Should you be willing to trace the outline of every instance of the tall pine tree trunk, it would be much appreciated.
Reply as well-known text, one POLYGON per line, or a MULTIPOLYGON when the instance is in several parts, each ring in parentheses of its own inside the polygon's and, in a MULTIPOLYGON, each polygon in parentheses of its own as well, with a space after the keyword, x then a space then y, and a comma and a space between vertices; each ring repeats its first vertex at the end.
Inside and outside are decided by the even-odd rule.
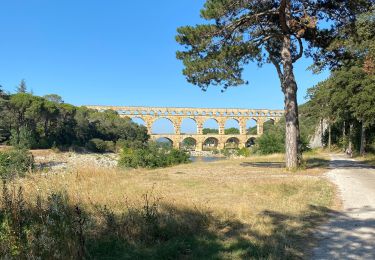
POLYGON ((329 120, 328 125, 328 148, 330 152, 331 150, 332 137, 331 130, 331 123, 329 120))
POLYGON ((343 147, 344 145, 343 149, 345 153, 346 149, 346 124, 344 120, 343 125, 342 131, 343 139, 343 147))
POLYGON ((349 135, 348 152, 351 157, 352 157, 353 150, 351 149, 353 148, 352 145, 352 140, 353 128, 353 124, 351 121, 349 128, 349 135))
POLYGON ((299 164, 300 158, 301 160, 299 145, 299 125, 298 116, 297 93, 297 86, 294 75, 293 70, 293 63, 291 53, 291 42, 290 35, 286 35, 283 39, 282 59, 284 76, 283 81, 284 103, 285 107, 286 129, 285 143, 286 149, 285 159, 287 168, 290 169, 296 168, 299 164))
POLYGON ((323 147, 324 131, 324 124, 323 126, 324 122, 324 120, 322 117, 320 120, 320 134, 321 132, 320 137, 320 143, 321 147, 323 147))
POLYGON ((361 134, 360 151, 360 155, 363 156, 365 155, 366 139, 366 129, 363 122, 362 121, 361 128, 361 134))

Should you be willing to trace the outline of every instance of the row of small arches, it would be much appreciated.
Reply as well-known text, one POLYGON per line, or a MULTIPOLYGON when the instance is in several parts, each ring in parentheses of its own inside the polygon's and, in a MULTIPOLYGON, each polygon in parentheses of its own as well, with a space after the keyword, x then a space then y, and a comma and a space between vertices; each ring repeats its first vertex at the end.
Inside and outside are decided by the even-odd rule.
POLYGON ((172 115, 173 116, 272 116, 279 117, 283 115, 281 112, 272 112, 274 111, 268 112, 252 111, 246 112, 218 112, 220 111, 214 112, 210 111, 208 112, 204 111, 200 112, 196 111, 169 111, 153 110, 149 111, 133 110, 118 110, 117 112, 121 115, 137 115, 168 116, 172 115))

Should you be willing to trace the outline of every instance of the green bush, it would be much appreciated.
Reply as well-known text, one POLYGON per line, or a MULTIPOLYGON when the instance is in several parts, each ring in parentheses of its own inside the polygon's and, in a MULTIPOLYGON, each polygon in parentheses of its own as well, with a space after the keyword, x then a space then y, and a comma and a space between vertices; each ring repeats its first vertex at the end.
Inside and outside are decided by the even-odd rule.
POLYGON ((246 157, 250 156, 251 152, 249 148, 246 148, 244 147, 238 150, 237 151, 237 156, 242 156, 246 157))
POLYGON ((10 143, 11 145, 20 149, 30 149, 34 147, 35 147, 36 143, 35 136, 32 131, 25 126, 21 126, 18 132, 14 128, 11 132, 11 136, 10 143))
POLYGON ((104 141, 106 146, 106 151, 109 152, 114 152, 116 151, 115 144, 113 141, 104 141))
POLYGON ((21 149, 20 150, 12 149, 13 150, 4 151, 0 152, 0 176, 3 178, 12 178, 18 176, 23 176, 34 167, 34 160, 32 155, 29 151, 21 149))
POLYGON ((86 148, 90 151, 100 153, 108 152, 112 152, 115 151, 115 146, 114 142, 110 141, 105 141, 101 139, 97 138, 94 138, 90 140, 89 141, 86 145, 86 148))
POLYGON ((144 142, 138 140, 134 140, 118 139, 115 145, 115 147, 116 151, 120 151, 125 148, 129 148, 138 149, 145 147, 145 146, 144 142))
POLYGON ((118 164, 120 167, 139 168, 137 167, 148 168, 152 168, 165 167, 190 162, 189 157, 187 153, 183 151, 171 148, 161 147, 156 144, 149 143, 151 144, 142 148, 123 148, 118 164))
POLYGON ((261 154, 284 153, 283 152, 285 151, 284 136, 282 133, 279 133, 275 131, 270 131, 265 133, 257 139, 257 144, 256 151, 261 154))

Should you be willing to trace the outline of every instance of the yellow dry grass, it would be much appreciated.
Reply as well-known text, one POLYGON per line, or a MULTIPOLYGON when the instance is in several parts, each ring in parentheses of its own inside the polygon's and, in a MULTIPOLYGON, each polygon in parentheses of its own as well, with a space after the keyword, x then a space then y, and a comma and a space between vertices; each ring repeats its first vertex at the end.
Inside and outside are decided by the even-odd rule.
MULTIPOLYGON (((271 212, 287 218, 284 224, 289 228, 306 232, 310 232, 310 223, 305 223, 302 219, 308 216, 313 207, 330 208, 334 201, 334 187, 320 176, 325 171, 324 167, 314 167, 289 173, 278 164, 283 160, 283 155, 272 155, 233 160, 226 160, 208 163, 201 162, 161 169, 150 170, 142 169, 129 170, 97 168, 87 165, 83 165, 69 172, 56 174, 46 173, 36 173, 25 178, 17 181, 25 189, 25 197, 32 201, 38 195, 44 197, 53 192, 66 191, 72 203, 78 203, 92 210, 94 205, 106 205, 116 212, 120 212, 124 210, 125 201, 132 204, 141 206, 142 194, 152 191, 156 197, 162 198, 162 202, 178 208, 192 208, 208 210, 215 216, 221 219, 235 220, 247 225, 253 231, 264 236, 271 236, 275 230, 274 219, 264 212, 271 212)), ((244 231, 243 238, 256 241, 256 238, 244 231)), ((313 153, 304 157, 309 160, 318 156, 313 153)), ((320 160, 325 158, 320 155, 320 160)))
POLYGON ((370 154, 372 153, 365 155, 367 156, 362 156, 355 158, 364 163, 366 163, 372 166, 375 166, 375 154, 370 154))

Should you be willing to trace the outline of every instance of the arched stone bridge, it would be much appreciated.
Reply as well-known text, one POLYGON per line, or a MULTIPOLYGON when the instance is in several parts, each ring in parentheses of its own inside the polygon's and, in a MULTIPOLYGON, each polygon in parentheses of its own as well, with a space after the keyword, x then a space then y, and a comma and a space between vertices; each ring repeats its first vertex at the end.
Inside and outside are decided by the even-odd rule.
POLYGON ((139 118, 144 121, 150 135, 153 140, 161 138, 166 138, 170 140, 175 148, 179 148, 181 143, 187 138, 193 138, 195 141, 195 151, 201 151, 204 146, 214 146, 221 150, 229 143, 235 143, 239 147, 245 147, 247 142, 253 140, 263 134, 263 123, 269 120, 276 122, 282 118, 284 114, 284 110, 252 109, 242 109, 202 108, 187 108, 165 107, 142 107, 120 106, 87 106, 88 108, 95 109, 99 111, 112 110, 117 111, 122 117, 139 118), (152 126, 155 121, 164 117, 173 123, 174 129, 174 134, 152 134, 152 126), (197 128, 197 134, 181 134, 181 128, 182 120, 189 118, 195 121, 197 128), (226 121, 231 119, 237 121, 239 125, 239 134, 230 135, 226 135, 224 131, 226 121), (218 124, 218 134, 203 134, 203 124, 210 119, 214 119, 218 124), (246 122, 251 119, 256 121, 257 131, 257 135, 247 135, 246 122))

